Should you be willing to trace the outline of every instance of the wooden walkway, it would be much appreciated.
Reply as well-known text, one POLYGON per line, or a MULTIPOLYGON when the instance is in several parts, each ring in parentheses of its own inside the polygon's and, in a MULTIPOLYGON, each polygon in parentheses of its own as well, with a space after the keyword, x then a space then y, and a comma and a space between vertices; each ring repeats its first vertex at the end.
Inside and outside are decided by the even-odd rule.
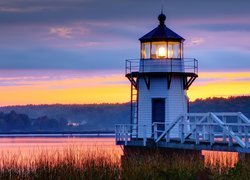
POLYGON ((250 153, 250 145, 249 141, 250 131, 250 120, 240 112, 234 113, 190 113, 182 115, 170 124, 156 123, 152 124, 153 131, 149 137, 146 126, 139 127, 137 124, 124 124, 116 125, 116 130, 115 132, 117 145, 134 146, 141 146, 150 147, 154 146, 159 147, 179 149, 196 150, 205 150, 228 151, 250 153), (179 128, 179 136, 173 135, 172 130, 177 127, 179 128))

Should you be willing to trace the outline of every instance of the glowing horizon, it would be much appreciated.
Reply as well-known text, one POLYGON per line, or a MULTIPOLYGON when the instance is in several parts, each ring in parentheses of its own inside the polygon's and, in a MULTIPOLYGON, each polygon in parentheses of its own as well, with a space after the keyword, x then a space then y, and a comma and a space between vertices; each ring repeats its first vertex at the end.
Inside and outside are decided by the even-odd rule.
MULTIPOLYGON (((15 71, 14 70, 8 71, 1 72, 0 85, 0 91, 1 101, 0 106, 23 105, 32 104, 36 105, 41 104, 91 104, 114 103, 125 103, 130 101, 130 83, 124 76, 121 71, 53 71, 49 70, 29 71, 21 71, 23 70, 15 71)), ((191 102, 197 99, 203 99, 211 97, 222 97, 226 98, 231 96, 250 95, 250 72, 200 72, 198 77, 187 92, 191 102)))

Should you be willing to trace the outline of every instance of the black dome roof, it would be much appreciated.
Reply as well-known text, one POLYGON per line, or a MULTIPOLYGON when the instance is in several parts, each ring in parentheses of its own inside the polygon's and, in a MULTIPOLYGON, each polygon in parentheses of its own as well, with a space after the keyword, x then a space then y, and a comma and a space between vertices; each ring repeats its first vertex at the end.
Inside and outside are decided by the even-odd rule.
POLYGON ((158 17, 158 19, 160 23, 157 27, 139 39, 142 42, 162 41, 167 41, 171 40, 174 41, 178 41, 180 42, 186 40, 179 35, 167 27, 166 27, 165 23, 166 17, 162 12, 158 17))
POLYGON ((165 14, 161 13, 158 17, 158 19, 160 23, 160 25, 164 25, 164 23, 166 19, 166 18, 165 14))

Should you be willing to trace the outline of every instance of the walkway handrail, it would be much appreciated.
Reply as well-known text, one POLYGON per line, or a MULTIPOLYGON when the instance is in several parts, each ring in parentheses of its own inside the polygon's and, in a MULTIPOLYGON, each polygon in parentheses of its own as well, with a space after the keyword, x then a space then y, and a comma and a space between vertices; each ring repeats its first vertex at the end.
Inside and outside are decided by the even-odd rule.
MULTIPOLYGON (((250 120, 240 112, 234 113, 189 113, 182 115, 166 127, 164 131, 158 136, 154 136, 155 142, 157 143, 165 137, 166 142, 170 142, 171 131, 175 126, 179 124, 180 130, 179 138, 181 143, 184 143, 187 139, 194 140, 198 145, 200 142, 202 136, 202 140, 211 144, 211 145, 215 143, 217 137, 223 137, 223 142, 227 142, 230 148, 234 143, 238 144, 241 148, 249 148, 249 140, 250 120), (225 117, 236 118, 237 122, 233 123, 233 122, 228 123, 225 117), (216 131, 217 128, 217 133, 216 131)), ((154 134, 158 134, 160 131, 156 128, 154 128, 154 134)))
MULTIPOLYGON (((194 133, 196 129, 196 127, 194 127, 189 131, 191 132, 187 133, 188 134, 184 137, 185 139, 191 136, 193 132, 194 133)), ((206 113, 202 118, 202 119, 197 122, 198 123, 196 124, 201 123, 208 117, 209 113, 206 113)))
POLYGON ((235 133, 230 130, 229 129, 226 125, 226 123, 222 122, 214 113, 210 113, 210 115, 213 119, 214 120, 219 123, 218 124, 218 125, 223 128, 226 132, 228 132, 229 135, 236 140, 236 141, 240 146, 244 148, 245 147, 246 147, 245 143, 237 136, 236 135, 235 133))
MULTIPOLYGON (((169 131, 183 118, 181 115, 180 117, 176 119, 176 120, 169 124, 165 130, 159 137, 155 138, 155 142, 157 143, 158 142, 165 136, 167 136, 167 142, 169 139, 169 131)), ((154 132, 154 134, 157 134, 157 132, 154 132)))
MULTIPOLYGON (((117 124, 115 127, 115 136, 116 142, 122 141, 126 142, 125 143, 126 146, 130 140, 131 141, 132 137, 133 139, 133 133, 138 133, 137 131, 139 127, 142 128, 143 141, 143 145, 146 146, 147 139, 146 134, 146 125, 138 126, 138 124, 117 124)), ((135 135, 138 136, 138 134, 135 135)))
POLYGON ((243 114, 240 112, 238 114, 241 119, 246 123, 249 123, 250 125, 250 120, 243 114))

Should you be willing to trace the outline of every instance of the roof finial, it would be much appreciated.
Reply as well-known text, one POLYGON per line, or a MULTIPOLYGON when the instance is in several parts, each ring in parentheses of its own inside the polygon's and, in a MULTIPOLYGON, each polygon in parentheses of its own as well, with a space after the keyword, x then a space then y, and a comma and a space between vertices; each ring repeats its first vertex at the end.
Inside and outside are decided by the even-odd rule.
POLYGON ((160 23, 160 25, 164 25, 166 23, 164 23, 166 19, 165 13, 164 15, 163 12, 163 2, 161 5, 161 13, 158 17, 158 19, 160 23))

